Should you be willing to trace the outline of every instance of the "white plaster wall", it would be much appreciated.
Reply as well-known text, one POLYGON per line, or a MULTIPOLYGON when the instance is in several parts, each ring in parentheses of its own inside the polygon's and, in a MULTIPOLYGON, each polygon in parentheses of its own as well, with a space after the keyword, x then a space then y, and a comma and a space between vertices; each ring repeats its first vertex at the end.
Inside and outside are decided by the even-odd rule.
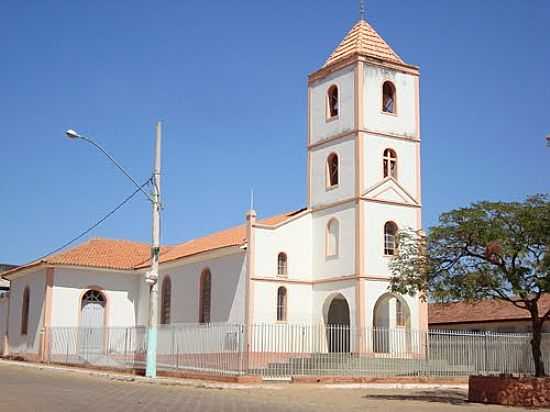
POLYGON ((310 165, 311 169, 311 203, 313 207, 334 202, 352 197, 355 193, 355 141, 351 137, 350 139, 340 140, 335 143, 311 150, 311 161, 310 165), (329 156, 333 152, 338 155, 339 167, 339 183, 337 187, 333 188, 327 188, 327 160, 329 156))
POLYGON ((277 277, 278 262, 277 260, 279 252, 283 252, 287 254, 288 274, 288 279, 311 279, 312 265, 312 221, 311 214, 308 213, 275 229, 255 228, 255 249, 256 253, 255 260, 255 275, 263 277, 277 277))
POLYGON ((287 289, 287 323, 310 323, 312 319, 312 288, 311 284, 302 284, 282 282, 262 281, 253 281, 254 299, 254 314, 253 323, 277 323, 277 294, 278 288, 282 286, 287 289))
POLYGON ((363 147, 364 171, 363 175, 365 190, 367 190, 383 180, 383 154, 385 149, 392 149, 396 152, 397 158, 397 181, 415 200, 419 201, 420 197, 419 188, 417 184, 417 179, 420 169, 417 157, 417 147, 420 143, 412 141, 407 141, 389 137, 372 135, 365 135, 363 147))
POLYGON ((353 201, 345 204, 313 213, 313 279, 321 279, 329 277, 350 275, 355 273, 355 209, 353 201), (326 236, 327 224, 331 218, 336 218, 339 222, 340 233, 339 254, 337 257, 326 257, 326 236))
POLYGON ((200 275, 205 268, 209 268, 211 275, 211 323, 227 322, 234 323, 242 323, 244 319, 244 302, 246 263, 245 251, 240 251, 229 255, 208 258, 190 263, 183 262, 179 265, 169 267, 161 265, 160 272, 160 283, 164 276, 170 275, 172 283, 172 294, 171 323, 199 323, 199 291, 200 275))
POLYGON ((412 75, 398 72, 389 69, 378 67, 365 65, 364 92, 364 120, 366 129, 385 133, 396 134, 409 137, 418 137, 418 132, 416 122, 417 77, 412 75), (397 111, 396 115, 384 113, 382 111, 382 91, 383 83, 387 80, 392 81, 396 88, 396 97, 397 111))
MULTIPOLYGON (((145 273, 148 269, 142 273, 138 274, 138 304, 136 314, 136 325, 140 325, 144 326, 148 324, 149 314, 149 293, 150 287, 145 281, 145 273)), ((159 294, 161 290, 160 288, 162 284, 159 284, 159 294)))
POLYGON ((335 72, 323 79, 316 82, 311 86, 310 107, 310 129, 311 139, 310 144, 316 143, 329 137, 349 131, 354 128, 354 65, 335 72), (338 86, 339 94, 339 114, 338 118, 327 121, 327 103, 326 99, 328 88, 334 84, 338 86))
POLYGON ((121 272, 62 267, 55 267, 52 298, 52 311, 51 326, 64 327, 74 327, 79 326, 82 295, 88 290, 94 288, 102 290, 107 300, 107 310, 106 327, 122 327, 135 326, 139 300, 139 282, 142 276, 135 272, 121 272))
POLYGON ((364 228, 365 232, 364 253, 364 269, 367 276, 391 276, 388 264, 393 257, 384 255, 384 225, 387 221, 391 221, 395 222, 400 230, 408 228, 417 229, 417 209, 405 206, 386 204, 368 201, 364 201, 364 228))
POLYGON ((45 287, 46 269, 37 269, 11 281, 10 296, 9 337, 10 353, 39 353, 40 343, 40 334, 43 324, 43 307, 45 287), (30 289, 28 333, 26 336, 21 335, 21 323, 23 294, 26 286, 30 289))

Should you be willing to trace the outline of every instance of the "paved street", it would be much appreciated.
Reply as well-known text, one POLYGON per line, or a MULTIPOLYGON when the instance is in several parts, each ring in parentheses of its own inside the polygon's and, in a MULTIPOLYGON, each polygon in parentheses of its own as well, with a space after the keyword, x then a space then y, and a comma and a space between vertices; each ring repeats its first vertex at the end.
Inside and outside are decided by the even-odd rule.
POLYGON ((508 412, 522 410, 465 403, 465 392, 460 390, 430 391, 421 390, 413 391, 350 389, 337 389, 319 385, 300 385, 276 384, 244 389, 220 389, 157 385, 146 383, 113 381, 106 377, 89 376, 81 373, 8 365, 0 363, 0 411, 105 411, 109 412, 128 411, 257 411, 266 412, 289 411, 384 411, 414 412, 431 411, 504 411, 508 412))

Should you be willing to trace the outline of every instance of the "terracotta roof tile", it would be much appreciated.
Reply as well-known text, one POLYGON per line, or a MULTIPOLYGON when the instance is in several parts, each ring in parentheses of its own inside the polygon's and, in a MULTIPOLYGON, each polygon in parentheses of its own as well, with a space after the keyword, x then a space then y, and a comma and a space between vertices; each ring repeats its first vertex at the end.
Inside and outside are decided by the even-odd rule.
POLYGON ((396 62, 405 64, 399 56, 381 37, 368 22, 361 20, 355 24, 342 41, 328 58, 323 67, 325 67, 335 62, 346 58, 353 55, 364 55, 374 57, 382 60, 396 62))
MULTIPOLYGON (((165 253, 161 255, 161 263, 171 261, 203 252, 230 246, 239 246, 244 244, 246 240, 246 226, 243 224, 238 226, 195 239, 173 246, 165 253)), ((285 221, 304 210, 304 209, 259 220, 258 223, 269 225, 276 225, 285 221)))
MULTIPOLYGON (((150 260, 150 244, 122 240, 100 239, 91 240, 67 250, 1 273, 2 276, 10 275, 20 270, 43 264, 81 266, 120 270, 130 270, 148 267, 150 260)), ((179 244, 171 246, 162 246, 161 251, 161 263, 171 261, 203 252, 229 246, 242 245, 246 239, 246 229, 244 224, 179 244)), ((257 221, 262 224, 275 225, 284 222, 303 210, 283 214, 257 221)))
MULTIPOLYGON (((466 323, 528 319, 530 318, 529 312, 525 310, 518 308, 511 303, 498 300, 485 300, 475 303, 458 302, 448 303, 435 303, 429 305, 429 325, 460 323, 466 323)), ((541 311, 547 311, 550 307, 550 293, 542 296, 539 302, 539 307, 541 311)))

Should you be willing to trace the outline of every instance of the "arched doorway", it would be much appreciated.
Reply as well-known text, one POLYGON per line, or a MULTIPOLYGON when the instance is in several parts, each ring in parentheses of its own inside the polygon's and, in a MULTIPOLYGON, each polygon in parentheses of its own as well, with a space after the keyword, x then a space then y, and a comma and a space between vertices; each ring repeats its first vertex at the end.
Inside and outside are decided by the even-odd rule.
POLYGON ((326 317, 327 338, 328 348, 329 352, 350 352, 350 310, 347 302, 343 295, 337 294, 330 302, 326 317))
POLYGON ((79 341, 81 354, 87 356, 91 354, 103 353, 104 331, 105 322, 106 300, 105 295, 101 292, 95 289, 91 289, 83 294, 81 301, 80 326, 80 336, 79 341))
POLYGON ((409 350, 410 344, 410 311, 406 302, 402 297, 391 294, 385 294, 380 297, 375 304, 373 316, 373 346, 374 352, 385 353, 395 353, 409 350))

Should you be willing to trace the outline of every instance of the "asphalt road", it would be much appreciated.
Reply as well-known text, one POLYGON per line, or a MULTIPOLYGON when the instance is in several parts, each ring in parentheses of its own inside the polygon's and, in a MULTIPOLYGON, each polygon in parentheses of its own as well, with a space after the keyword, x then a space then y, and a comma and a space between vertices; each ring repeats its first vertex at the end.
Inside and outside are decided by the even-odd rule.
POLYGON ((467 404, 464 390, 414 391, 350 389, 334 389, 321 385, 275 384, 243 389, 219 389, 182 386, 168 386, 137 382, 121 382, 102 377, 73 372, 25 367, 0 362, 0 411, 53 411, 57 412, 72 411, 116 412, 121 411, 233 411, 237 412, 254 411, 266 412, 289 411, 363 411, 398 412, 449 411, 518 411, 522 409, 467 404))

